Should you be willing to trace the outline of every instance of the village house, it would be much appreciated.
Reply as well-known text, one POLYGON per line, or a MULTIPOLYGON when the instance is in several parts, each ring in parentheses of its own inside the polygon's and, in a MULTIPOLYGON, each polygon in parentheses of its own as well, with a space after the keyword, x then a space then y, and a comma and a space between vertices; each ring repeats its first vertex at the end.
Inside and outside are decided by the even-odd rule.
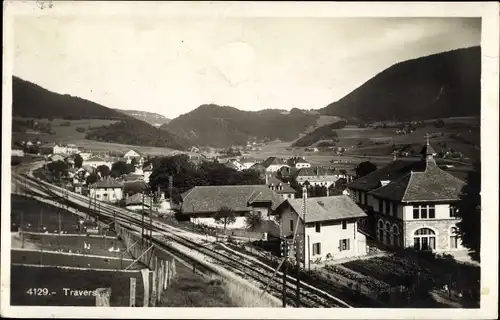
POLYGON ((123 157, 126 163, 128 164, 132 163, 132 161, 134 158, 137 164, 138 165, 142 166, 144 162, 144 159, 142 155, 136 151, 135 150, 131 150, 126 153, 125 154, 123 157))
POLYGON ((104 202, 115 203, 123 199, 123 185, 122 183, 110 178, 108 178, 97 182, 91 186, 89 186, 90 198, 94 198, 104 202))
POLYGON ((242 171, 242 170, 246 169, 244 165, 239 161, 236 159, 230 159, 228 160, 230 161, 226 162, 226 166, 228 166, 230 168, 234 169, 238 171, 242 171))
MULTIPOLYGON (((306 267, 313 263, 319 263, 331 260, 364 256, 367 252, 366 236, 358 230, 358 222, 360 218, 366 217, 366 213, 350 198, 345 195, 322 197, 308 198, 304 189, 302 199, 289 199, 285 201, 276 209, 276 213, 279 217, 282 238, 291 239, 295 236, 299 243, 298 254, 301 264, 306 267)), ((296 258, 296 253, 293 248, 289 255, 296 258)))
POLYGON ((22 157, 24 157, 24 151, 20 149, 12 149, 11 154, 11 156, 22 157))
POLYGON ((112 163, 100 157, 96 156, 94 156, 87 160, 83 161, 83 165, 88 166, 90 166, 96 168, 102 165, 108 166, 111 170, 112 164, 112 163))
POLYGON ((311 164, 301 157, 291 157, 287 162, 290 167, 294 167, 297 169, 307 168, 311 167, 311 164))
POLYGON ((464 250, 458 237, 456 224, 459 220, 455 205, 459 201, 462 188, 466 183, 438 167, 434 159, 435 151, 428 141, 421 152, 423 158, 418 161, 396 160, 374 172, 351 182, 347 186, 356 202, 368 213, 368 219, 362 224, 362 228, 372 235, 381 243, 389 247, 396 248, 412 247, 418 250, 430 250, 438 252, 447 252, 462 255, 464 250))
POLYGON ((266 184, 269 188, 277 193, 282 196, 283 199, 293 199, 295 198, 296 190, 291 187, 289 183, 286 183, 280 180, 276 177, 269 173, 267 173, 266 176, 266 184))
POLYGON ((300 186, 304 185, 307 181, 310 186, 324 186, 328 188, 333 185, 334 186, 336 181, 340 178, 339 174, 328 168, 318 167, 309 167, 307 168, 303 168, 297 171, 296 176, 295 174, 295 179, 300 186))
POLYGON ((92 157, 92 153, 90 152, 80 152, 78 153, 80 156, 84 161, 90 159, 92 157))
POLYGON ((236 219, 235 223, 227 226, 227 228, 245 228, 245 215, 252 211, 260 213, 264 220, 270 219, 270 213, 284 200, 281 196, 264 185, 227 185, 225 186, 196 186, 181 195, 181 199, 180 210, 182 214, 190 217, 191 221, 195 223, 215 226, 214 217, 219 210, 225 207, 229 208, 235 212, 236 219))
POLYGON ((53 154, 50 158, 51 161, 54 162, 60 161, 64 161, 65 159, 62 155, 56 154, 54 156, 53 154))
POLYGON ((137 193, 133 195, 128 197, 126 195, 125 206, 126 204, 126 209, 134 211, 139 211, 145 209, 149 209, 152 203, 153 199, 147 195, 141 193, 137 193))
POLYGON ((276 172, 281 168, 287 166, 285 167, 289 167, 283 160, 276 157, 270 157, 260 164, 265 168, 266 173, 267 172, 276 172))
POLYGON ((151 163, 144 167, 143 170, 143 179, 146 184, 148 184, 150 179, 150 177, 153 171, 153 164, 151 163))
POLYGON ((243 158, 239 160, 245 170, 248 169, 250 169, 253 165, 257 163, 258 162, 254 159, 250 158, 243 158))

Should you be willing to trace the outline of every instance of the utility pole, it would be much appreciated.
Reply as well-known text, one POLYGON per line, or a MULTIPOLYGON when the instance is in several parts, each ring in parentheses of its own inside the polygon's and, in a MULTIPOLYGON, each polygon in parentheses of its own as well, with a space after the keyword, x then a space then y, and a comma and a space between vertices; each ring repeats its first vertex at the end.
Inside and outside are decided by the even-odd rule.
POLYGON ((282 242, 283 248, 284 261, 283 264, 283 277, 282 282, 283 280, 282 289, 282 298, 283 308, 286 308, 286 292, 287 272, 287 266, 288 248, 288 244, 286 238, 283 238, 282 242))
POLYGON ((144 209, 144 191, 142 191, 142 210, 141 214, 142 214, 141 233, 141 245, 143 245, 144 241, 144 209))

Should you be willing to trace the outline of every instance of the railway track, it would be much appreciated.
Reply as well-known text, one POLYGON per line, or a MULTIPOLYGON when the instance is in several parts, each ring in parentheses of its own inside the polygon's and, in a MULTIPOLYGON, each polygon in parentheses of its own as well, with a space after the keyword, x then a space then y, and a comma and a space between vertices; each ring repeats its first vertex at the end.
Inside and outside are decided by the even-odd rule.
MULTIPOLYGON (((268 288, 268 293, 281 298, 282 292, 282 278, 281 273, 276 273, 269 267, 267 268, 249 259, 245 259, 241 256, 235 257, 235 255, 221 252, 203 245, 183 235, 184 231, 180 230, 155 219, 152 225, 146 225, 160 238, 153 236, 150 240, 159 247, 171 252, 173 248, 166 243, 172 242, 202 255, 207 260, 212 263, 223 267, 239 276, 268 288)), ((24 183, 24 188, 38 190, 38 193, 43 193, 55 200, 67 202, 85 209, 88 214, 95 216, 100 215, 99 219, 107 218, 109 222, 115 221, 128 229, 140 232, 143 217, 139 214, 105 203, 100 202, 100 209, 98 213, 87 207, 90 198, 67 191, 63 188, 41 181, 28 175, 12 174, 18 183, 24 183)), ((350 305, 328 293, 302 282, 300 288, 300 302, 296 302, 296 280, 288 275, 286 290, 287 305, 298 307, 310 307, 314 308, 321 307, 327 308, 338 307, 351 307, 350 305)), ((181 249, 174 249, 177 254, 183 254, 181 249)))

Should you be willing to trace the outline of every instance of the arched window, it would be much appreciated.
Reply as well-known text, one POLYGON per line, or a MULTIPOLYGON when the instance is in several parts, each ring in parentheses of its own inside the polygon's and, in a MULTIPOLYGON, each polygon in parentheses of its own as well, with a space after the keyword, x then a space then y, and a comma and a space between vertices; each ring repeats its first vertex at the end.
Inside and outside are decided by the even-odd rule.
POLYGON ((393 240, 392 245, 395 246, 399 246, 400 244, 400 239, 399 228, 395 223, 392 228, 393 240))
POLYGON ((386 222, 385 227, 385 239, 384 243, 388 245, 392 243, 392 238, 391 227, 389 222, 386 222))
POLYGON ((414 248, 418 250, 431 250, 435 249, 436 243, 436 237, 435 233, 432 229, 428 228, 421 228, 417 230, 416 230, 413 237, 414 243, 414 248))
POLYGON ((460 244, 458 236, 458 229, 455 227, 451 227, 450 230, 450 249, 456 249, 460 247, 460 244))
POLYGON ((384 242, 384 233, 385 235, 384 229, 384 225, 383 221, 379 220, 378 224, 379 240, 380 242, 384 242))

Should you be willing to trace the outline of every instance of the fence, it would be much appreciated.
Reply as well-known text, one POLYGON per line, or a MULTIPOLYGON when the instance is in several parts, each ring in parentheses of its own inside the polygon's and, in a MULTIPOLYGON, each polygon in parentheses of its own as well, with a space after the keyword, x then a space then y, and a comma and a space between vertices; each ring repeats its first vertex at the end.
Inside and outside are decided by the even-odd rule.
MULTIPOLYGON (((156 254, 155 247, 150 240, 145 238, 141 242, 141 237, 133 233, 119 224, 115 222, 115 231, 125 244, 126 248, 135 260, 124 269, 126 270, 139 261, 147 267, 141 270, 144 288, 143 307, 154 306, 161 301, 162 294, 171 286, 176 275, 176 267, 174 258, 170 261, 159 258, 156 254)), ((136 304, 135 298, 136 280, 131 278, 130 283, 130 306, 135 308, 136 304)))

